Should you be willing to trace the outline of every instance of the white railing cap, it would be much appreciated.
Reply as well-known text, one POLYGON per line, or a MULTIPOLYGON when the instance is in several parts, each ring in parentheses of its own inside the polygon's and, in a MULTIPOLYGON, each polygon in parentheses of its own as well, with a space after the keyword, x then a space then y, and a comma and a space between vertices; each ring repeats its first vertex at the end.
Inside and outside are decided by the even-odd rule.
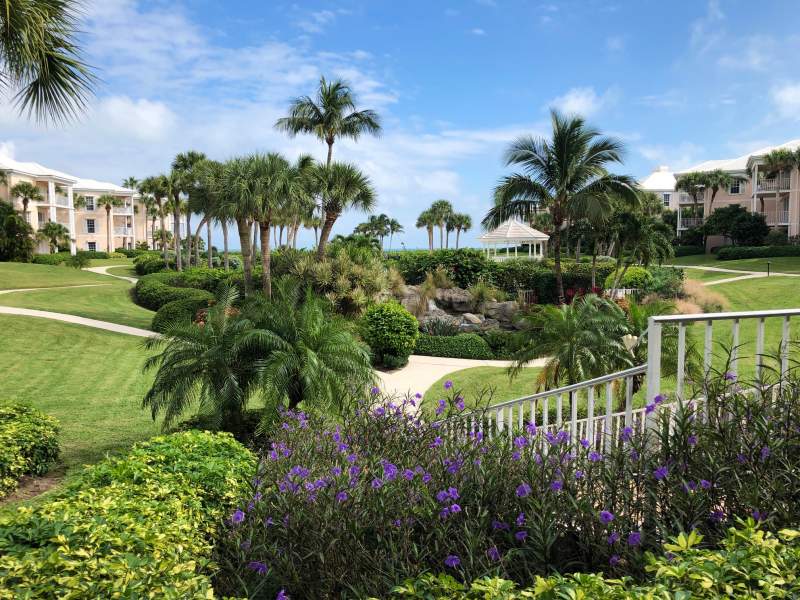
POLYGON ((781 309, 754 311, 724 312, 714 313, 703 313, 683 315, 662 315, 650 317, 650 320, 656 323, 688 323, 719 320, 737 320, 753 318, 785 317, 800 316, 800 308, 793 309, 781 309))

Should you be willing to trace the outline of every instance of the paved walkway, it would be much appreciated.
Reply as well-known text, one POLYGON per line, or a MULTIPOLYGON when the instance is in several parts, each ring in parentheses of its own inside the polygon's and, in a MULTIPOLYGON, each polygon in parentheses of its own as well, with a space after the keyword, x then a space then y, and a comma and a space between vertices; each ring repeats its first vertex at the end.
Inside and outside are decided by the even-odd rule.
MULTIPOLYGON (((443 376, 466 368, 486 366, 501 367, 507 367, 511 365, 511 361, 495 360, 476 360, 412 355, 409 359, 409 363, 403 368, 389 372, 376 372, 380 380, 380 388, 384 393, 402 396, 418 392, 423 394, 437 381, 443 376)), ((532 367, 543 367, 547 359, 538 359, 526 365, 532 367)))
POLYGON ((42 291, 62 289, 96 287, 106 286, 112 284, 105 283, 103 284, 86 284, 66 286, 43 287, 35 288, 20 288, 16 289, 0 290, 0 294, 5 294, 21 292, 38 291, 42 291))
POLYGON ((108 276, 127 281, 135 285, 139 278, 117 275, 108 272, 108 269, 126 265, 107 265, 109 266, 104 266, 88 267, 83 270, 108 276))
POLYGON ((696 269, 705 271, 736 274, 736 276, 722 279, 705 282, 702 284, 706 287, 750 279, 762 278, 770 276, 787 277, 800 277, 800 274, 791 273, 773 272, 769 273, 758 271, 751 271, 718 267, 704 266, 680 265, 672 265, 673 267, 685 269, 696 269))
POLYGON ((81 325, 113 332, 142 337, 151 337, 159 335, 152 331, 132 327, 109 322, 60 313, 22 308, 0 306, 0 314, 4 314, 43 318, 81 325))

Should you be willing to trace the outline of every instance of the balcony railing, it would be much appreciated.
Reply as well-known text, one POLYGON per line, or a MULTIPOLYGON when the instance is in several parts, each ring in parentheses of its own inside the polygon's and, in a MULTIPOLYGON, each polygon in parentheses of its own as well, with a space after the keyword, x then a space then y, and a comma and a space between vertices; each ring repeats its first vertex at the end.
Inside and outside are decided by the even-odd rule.
POLYGON ((120 236, 132 236, 133 228, 131 227, 126 227, 122 226, 124 227, 114 227, 114 234, 120 236))
MULTIPOLYGON (((687 193, 683 192, 679 196, 679 202, 682 204, 694 204, 695 202, 691 195, 687 193)), ((697 204, 701 204, 703 201, 703 194, 700 194, 697 204)))
POLYGON ((787 175, 781 175, 776 177, 763 179, 758 182, 757 190, 758 192, 781 191, 788 191, 790 188, 790 177, 787 175))
POLYGON ((761 213, 764 217, 767 224, 771 226, 785 225, 789 224, 789 210, 778 210, 776 211, 766 211, 761 213))
POLYGON ((126 206, 116 207, 112 210, 114 215, 133 215, 134 213, 132 204, 131 206, 126 206))
POLYGON ((69 201, 68 197, 56 194, 55 199, 55 203, 57 206, 68 207, 69 205, 69 201))
POLYGON ((686 229, 699 226, 703 224, 703 218, 697 217, 690 217, 686 218, 681 218, 679 221, 679 229, 686 229))

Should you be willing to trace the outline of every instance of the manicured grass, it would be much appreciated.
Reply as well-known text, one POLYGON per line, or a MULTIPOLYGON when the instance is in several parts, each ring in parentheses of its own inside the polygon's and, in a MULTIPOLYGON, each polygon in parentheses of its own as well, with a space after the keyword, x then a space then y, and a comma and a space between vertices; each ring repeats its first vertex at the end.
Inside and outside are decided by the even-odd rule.
POLYGON ((738 270, 742 270, 763 272, 767 272, 767 264, 768 260, 770 264, 770 271, 774 272, 795 273, 800 273, 800 257, 777 257, 769 258, 745 259, 726 261, 717 260, 715 255, 697 255, 695 256, 677 257, 668 261, 668 264, 707 266, 738 270))
POLYGON ((135 304, 131 297, 132 284, 106 276, 100 276, 104 285, 93 287, 78 288, 46 289, 5 294, 0 295, 0 305, 10 306, 64 313, 146 329, 149 329, 154 313, 135 304))
POLYGON ((735 277, 738 275, 731 273, 724 273, 713 271, 707 271, 699 269, 689 268, 684 269, 686 279, 690 279, 700 281, 704 283, 712 281, 716 281, 735 277))
POLYGON ((146 356, 140 339, 75 325, 35 318, 0 315, 0 327, 3 332, 3 342, 0 346, 0 362, 3 366, 1 401, 25 401, 59 419, 62 429, 60 436, 63 463, 69 468, 97 461, 107 453, 125 449, 135 442, 158 433, 159 427, 140 406, 141 399, 148 388, 152 376, 141 374, 141 367, 146 356))
POLYGON ((109 278, 103 275, 84 271, 64 266, 54 266, 23 263, 0 263, 0 290, 8 289, 36 288, 107 283, 109 278))
POLYGON ((90 267, 106 266, 119 265, 133 265, 133 259, 125 258, 111 258, 109 259, 90 259, 90 267))
POLYGON ((107 273, 114 275, 120 276, 133 277, 139 277, 132 265, 125 265, 121 266, 116 266, 111 268, 107 270, 107 273))
POLYGON ((450 394, 444 390, 444 383, 449 380, 453 382, 454 389, 462 393, 468 405, 473 405, 479 395, 485 391, 492 394, 492 404, 532 394, 537 390, 536 381, 540 368, 527 368, 511 381, 506 368, 486 366, 470 368, 455 372, 440 378, 425 394, 423 399, 424 405, 435 405, 438 399, 450 394))

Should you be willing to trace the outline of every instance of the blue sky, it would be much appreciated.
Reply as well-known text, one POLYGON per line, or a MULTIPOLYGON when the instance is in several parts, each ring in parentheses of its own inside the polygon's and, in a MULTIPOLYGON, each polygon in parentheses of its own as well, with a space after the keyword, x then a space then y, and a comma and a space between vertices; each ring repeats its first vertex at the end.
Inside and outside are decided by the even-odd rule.
MULTIPOLYGON (((621 172, 643 177, 658 163, 681 169, 701 160, 736 156, 763 145, 800 138, 800 8, 795 1, 688 1, 681 2, 592 0, 529 2, 507 0, 282 2, 97 0, 86 4, 83 43, 102 80, 90 110, 81 122, 64 128, 43 128, 19 118, 8 104, 0 109, 0 152, 87 177, 118 182, 128 175, 142 177, 167 170, 174 154, 192 147, 220 160, 239 154, 277 150, 293 157, 304 151, 324 157, 323 145, 309 137, 288 138, 271 127, 295 96, 312 92, 320 75, 350 80, 362 107, 378 109, 384 120, 383 136, 336 144, 335 158, 356 162, 371 176, 379 195, 378 209, 400 220, 407 232, 394 240, 412 248, 426 245, 426 233, 414 229, 415 217, 435 199, 446 198, 478 224, 490 201, 493 185, 504 172, 501 155, 508 142, 521 133, 546 134, 548 106, 585 115, 592 124, 623 139, 628 150, 621 172)), ((349 233, 363 215, 344 216, 334 232, 349 233)), ((475 244, 476 228, 465 239, 475 244)))

